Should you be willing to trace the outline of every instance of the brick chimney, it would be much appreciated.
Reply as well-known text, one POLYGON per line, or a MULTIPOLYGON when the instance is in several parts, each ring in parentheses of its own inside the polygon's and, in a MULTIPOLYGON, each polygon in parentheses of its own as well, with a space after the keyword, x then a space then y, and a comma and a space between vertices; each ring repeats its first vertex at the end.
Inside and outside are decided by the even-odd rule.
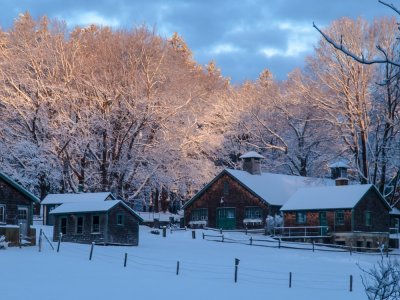
POLYGON ((335 180, 336 187, 337 186, 349 185, 348 184, 349 180, 348 178, 347 171, 349 168, 349 167, 346 163, 342 162, 337 162, 330 165, 329 166, 330 170, 331 168, 331 178, 335 180))
POLYGON ((252 151, 250 151, 240 156, 239 158, 242 159, 242 170, 247 172, 253 175, 261 175, 261 165, 260 163, 261 159, 264 159, 264 157, 256 152, 252 151))

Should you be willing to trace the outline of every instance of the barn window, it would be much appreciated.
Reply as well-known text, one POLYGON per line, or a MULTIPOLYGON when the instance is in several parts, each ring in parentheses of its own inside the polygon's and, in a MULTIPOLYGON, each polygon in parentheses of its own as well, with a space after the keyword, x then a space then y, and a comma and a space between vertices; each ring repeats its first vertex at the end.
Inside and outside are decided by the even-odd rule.
POLYGON ((5 205, 0 205, 0 223, 6 223, 5 216, 5 205))
POLYGON ((79 216, 78 218, 77 216, 77 221, 76 234, 82 234, 83 232, 83 216, 79 216))
POLYGON ((262 217, 262 212, 261 208, 257 207, 245 207, 245 219, 261 219, 262 217))
POLYGON ((335 225, 344 225, 344 212, 342 211, 335 211, 335 225))
POLYGON ((368 226, 372 226, 372 212, 370 211, 366 211, 365 214, 365 225, 368 226))
POLYGON ((117 225, 124 225, 124 215, 122 214, 118 214, 117 217, 117 225))
POLYGON ((97 215, 93 216, 92 217, 92 233, 99 233, 100 231, 100 217, 97 215))
POLYGON ((229 195, 229 185, 228 181, 224 181, 223 186, 223 194, 225 195, 229 195))
POLYGON ((306 222, 306 213, 304 212, 297 212, 296 215, 296 220, 297 224, 305 224, 306 222))
POLYGON ((62 234, 66 234, 67 232, 67 219, 66 217, 62 217, 60 220, 60 231, 62 234))
POLYGON ((208 219, 208 210, 207 208, 204 208, 200 209, 193 209, 191 213, 191 221, 207 221, 208 219))

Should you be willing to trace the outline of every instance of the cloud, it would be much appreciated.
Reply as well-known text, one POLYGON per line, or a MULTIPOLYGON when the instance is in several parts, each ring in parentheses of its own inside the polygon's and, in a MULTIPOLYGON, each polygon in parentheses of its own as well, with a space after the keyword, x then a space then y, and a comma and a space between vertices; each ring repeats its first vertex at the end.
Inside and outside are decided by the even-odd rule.
MULTIPOLYGON (((113 17, 107 17, 103 16, 96 12, 92 11, 87 11, 89 12, 80 12, 73 15, 69 17, 65 18, 66 21, 69 26, 86 25, 94 24, 99 25, 114 27, 115 28, 120 26, 120 22, 117 18, 113 17)), ((63 18, 59 16, 58 18, 62 19, 63 18)))

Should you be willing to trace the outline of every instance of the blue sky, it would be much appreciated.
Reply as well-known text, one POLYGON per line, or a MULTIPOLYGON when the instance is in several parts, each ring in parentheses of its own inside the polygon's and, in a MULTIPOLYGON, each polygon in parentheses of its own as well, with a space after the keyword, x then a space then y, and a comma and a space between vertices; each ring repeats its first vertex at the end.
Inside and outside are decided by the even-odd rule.
POLYGON ((164 37, 170 37, 174 31, 179 33, 185 40, 199 63, 204 64, 213 59, 222 70, 223 75, 231 77, 233 82, 241 82, 246 79, 255 80, 263 69, 270 69, 276 79, 285 79, 287 74, 296 67, 302 67, 306 56, 312 54, 313 47, 320 37, 312 25, 313 20, 321 27, 329 25, 332 21, 341 17, 356 18, 360 16, 372 21, 374 17, 395 16, 395 13, 375 0, 209 0, 186 1, 180 0, 98 0, 94 1, 90 0, 0 0, 0 24, 2 28, 9 28, 19 13, 28 11, 35 17, 45 15, 49 17, 65 20, 70 27, 92 23, 125 28, 145 24, 156 29, 157 33, 164 37))

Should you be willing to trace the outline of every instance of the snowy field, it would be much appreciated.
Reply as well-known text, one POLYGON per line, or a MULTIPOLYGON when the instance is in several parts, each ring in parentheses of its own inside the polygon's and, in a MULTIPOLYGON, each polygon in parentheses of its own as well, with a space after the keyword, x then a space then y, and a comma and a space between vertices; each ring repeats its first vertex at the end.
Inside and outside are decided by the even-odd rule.
MULTIPOLYGON (((0 299, 14 300, 37 299, 45 300, 94 299, 98 300, 125 299, 244 299, 325 299, 366 299, 360 279, 360 272, 356 264, 368 268, 380 258, 376 255, 323 252, 315 252, 302 250, 266 248, 254 246, 206 241, 201 238, 202 231, 197 231, 196 240, 192 239, 190 231, 167 232, 167 236, 149 234, 150 228, 141 226, 140 231, 140 245, 136 247, 94 246, 93 259, 89 261, 90 246, 70 243, 61 243, 60 252, 52 251, 47 242, 43 243, 43 250, 39 253, 37 247, 13 248, 0 251, 0 299), (238 282, 234 283, 234 258, 239 258, 238 282), (351 273, 354 277, 353 292, 349 292, 349 277, 351 273), (293 274, 292 288, 288 287, 289 271, 293 274), (125 253, 128 253, 127 268, 123 266, 125 253), (177 260, 180 262, 179 275, 176 275, 177 260)), ((239 233, 230 233, 233 238, 249 238, 239 233)), ((45 231, 50 235, 51 227, 46 227, 45 231)))

